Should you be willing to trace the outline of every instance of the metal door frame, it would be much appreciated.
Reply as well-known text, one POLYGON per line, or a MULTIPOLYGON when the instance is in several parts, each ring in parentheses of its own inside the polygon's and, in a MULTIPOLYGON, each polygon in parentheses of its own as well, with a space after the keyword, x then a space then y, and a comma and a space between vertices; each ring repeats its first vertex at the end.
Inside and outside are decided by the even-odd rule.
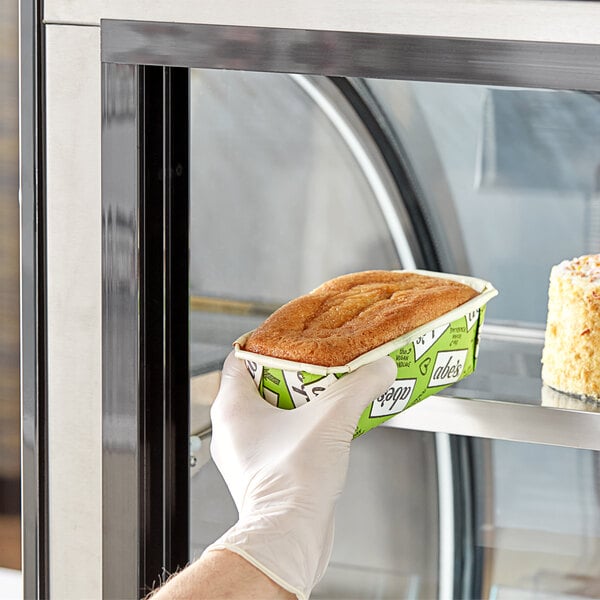
POLYGON ((108 598, 143 597, 170 574, 188 563, 189 529, 189 471, 188 467, 189 397, 188 339, 189 284, 188 249, 189 232, 188 105, 189 87, 187 70, 179 68, 108 64, 103 65, 102 196, 103 254, 103 595, 108 598))
POLYGON ((45 217, 46 213, 45 180, 45 115, 44 30, 41 24, 42 0, 34 0, 20 3, 20 122, 19 127, 20 149, 20 253, 21 287, 20 291, 21 327, 20 385, 21 393, 21 500, 23 589, 24 598, 47 598, 49 594, 48 563, 48 491, 47 401, 46 318, 46 242, 45 217))
MULTIPOLYGON (((470 74, 472 68, 479 78, 489 76, 492 84, 553 87, 560 89, 599 89, 597 20, 598 4, 577 2, 495 2, 487 0, 449 5, 441 0, 432 4, 425 20, 419 3, 382 1, 376 10, 361 2, 325 5, 315 0, 283 6, 275 2, 206 4, 185 0, 170 8, 160 3, 104 1, 77 4, 64 0, 24 0, 21 4, 22 59, 21 104, 22 323, 23 488, 24 492, 24 573, 26 597, 45 597, 49 589, 64 597, 99 597, 103 592, 97 582, 97 573, 103 570, 102 557, 79 552, 97 532, 97 524, 77 515, 77 534, 58 539, 51 534, 67 525, 70 504, 48 487, 48 447, 54 463, 64 463, 74 445, 62 443, 70 433, 66 425, 47 430, 65 399, 69 407, 82 406, 81 426, 91 430, 86 455, 100 461, 102 442, 96 428, 99 389, 90 394, 81 382, 66 390, 63 380, 48 380, 48 371, 63 371, 70 354, 56 344, 54 324, 62 323, 61 315, 78 304, 83 293, 75 286, 66 306, 58 304, 55 290, 46 290, 45 264, 48 253, 48 269, 57 286, 67 286, 74 281, 69 272, 56 270, 66 250, 45 237, 46 222, 62 218, 54 203, 63 195, 76 218, 99 208, 100 177, 93 148, 100 136, 100 61, 110 62, 107 55, 111 50, 103 18, 134 19, 142 37, 121 40, 129 49, 158 48, 168 39, 161 34, 164 19, 201 23, 227 23, 247 28, 229 28, 229 34, 264 31, 270 41, 296 40, 297 60, 309 65, 313 73, 334 72, 345 62, 365 70, 355 76, 386 76, 384 72, 369 73, 369 64, 378 63, 377 44, 387 38, 391 53, 390 76, 401 77, 402 72, 427 80, 477 82, 470 74), (76 203, 77 186, 60 187, 74 175, 78 183, 83 176, 90 191, 90 204, 76 203), (69 156, 68 170, 63 163, 61 144, 78 141, 89 151, 69 156), (73 86, 84 77, 86 86, 70 98, 58 93, 64 85, 73 86), (84 70, 70 70, 65 58, 84 66, 84 70), (315 53, 302 39, 320 42, 315 53), (54 344, 51 360, 46 354, 46 341, 54 344), (366 60, 354 63, 356 53, 363 53, 366 60), (46 206, 46 180, 52 178, 46 206), (79 121, 90 112, 98 117, 79 121), (46 110, 54 121, 45 123, 46 110)), ((99 465, 68 464, 61 469, 59 483, 79 496, 81 516, 98 514, 101 497, 78 493, 83 471, 99 465)), ((585 429, 585 445, 596 448, 591 416, 547 414, 544 422, 547 429, 557 428, 566 420, 576 429, 585 429)), ((444 413, 433 421, 416 408, 404 426, 427 430, 466 432, 444 413)), ((176 31, 192 36, 170 40, 175 44, 144 64, 160 64, 181 45, 199 46, 209 32, 200 25, 190 25, 176 31)), ((87 375, 99 369, 102 352, 94 332, 79 366, 87 375)), ((100 266, 92 256, 95 248, 75 239, 71 250, 87 260, 94 277, 101 280, 100 266)), ((485 436, 506 435, 505 426, 512 413, 498 407, 498 424, 473 432, 485 436)), ((536 432, 531 441, 572 445, 572 438, 552 438, 536 432)), ((94 244, 101 225, 88 218, 83 225, 94 244)), ((86 321, 76 342, 96 328, 98 321, 86 321)), ((450 398, 443 406, 460 415, 460 406, 450 398)), ((100 315, 101 293, 93 301, 100 315)), ((432 398, 430 406, 434 412, 442 406, 432 398)), ((243 40, 232 39, 241 51, 243 40)), ((121 22, 124 33, 132 22, 121 22)), ((524 434, 515 432, 512 438, 521 440, 524 434)), ((247 37, 248 47, 259 48, 247 37)), ((270 45, 271 52, 279 53, 279 47, 270 45)), ((526 413, 534 420, 538 410, 526 413)))
MULTIPOLYGON (((575 87, 588 90, 600 87, 600 74, 593 68, 600 55, 598 47, 547 43, 512 42, 493 40, 469 40, 412 36, 265 28, 119 21, 102 21, 102 60, 105 65, 105 74, 120 69, 132 69, 134 64, 292 73, 336 77, 370 77, 535 87, 575 87), (583 67, 578 70, 568 68, 574 61, 583 67)), ((444 502, 443 525, 440 561, 440 594, 445 597, 459 597, 474 591, 473 522, 461 512, 465 510, 464 503, 454 502, 454 495, 469 499, 471 483, 466 441, 437 438, 441 483, 445 483, 439 499, 444 502), (460 476, 460 485, 451 486, 453 471, 460 476), (454 549, 452 562, 449 543, 454 549)), ((105 586, 114 583, 115 571, 125 558, 117 559, 118 542, 111 532, 105 531, 105 547, 114 548, 111 581, 105 580, 105 586)), ((105 365, 104 393, 105 401, 105 461, 107 456, 107 390, 118 383, 105 365)), ((105 487, 123 481, 122 472, 115 476, 105 463, 105 487)), ((104 508, 105 524, 115 519, 116 504, 104 508)), ((104 313, 105 331, 115 317, 110 309, 104 313)), ((103 160, 104 180, 115 179, 103 160)), ((142 475, 129 472, 129 488, 142 475)), ((143 410, 145 396, 141 390, 138 410, 143 410)), ((113 156, 118 146, 111 145, 106 158, 113 156)), ((118 337, 123 331, 117 327, 110 335, 118 337)), ((145 556, 144 543, 140 538, 140 553, 145 556)), ((105 339, 105 362, 113 354, 107 352, 105 339)), ((115 98, 104 97, 105 106, 115 98)), ((140 414, 132 416, 134 421, 140 419, 140 414)), ((110 349, 120 344, 112 342, 110 349)))

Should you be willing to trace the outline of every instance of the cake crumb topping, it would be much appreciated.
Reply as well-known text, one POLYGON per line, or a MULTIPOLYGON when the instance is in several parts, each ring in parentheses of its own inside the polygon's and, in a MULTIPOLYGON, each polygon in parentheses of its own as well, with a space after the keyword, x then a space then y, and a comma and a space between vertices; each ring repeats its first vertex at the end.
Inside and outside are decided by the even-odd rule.
POLYGON ((547 325, 542 360, 542 381, 548 386, 562 392, 588 397, 600 398, 600 306, 600 253, 563 261, 551 270, 550 278, 547 325))
POLYGON ((592 255, 586 255, 570 260, 562 261, 557 268, 563 274, 581 280, 581 283, 600 284, 600 254, 594 254, 592 255))

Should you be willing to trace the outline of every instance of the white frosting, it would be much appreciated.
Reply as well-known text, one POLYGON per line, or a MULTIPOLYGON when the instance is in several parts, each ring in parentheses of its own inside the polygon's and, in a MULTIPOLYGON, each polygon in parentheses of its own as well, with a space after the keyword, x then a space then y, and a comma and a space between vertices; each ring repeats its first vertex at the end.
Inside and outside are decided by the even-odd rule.
POLYGON ((566 276, 578 281, 582 284, 600 285, 600 254, 586 255, 570 260, 565 260, 555 267, 559 275, 566 276))

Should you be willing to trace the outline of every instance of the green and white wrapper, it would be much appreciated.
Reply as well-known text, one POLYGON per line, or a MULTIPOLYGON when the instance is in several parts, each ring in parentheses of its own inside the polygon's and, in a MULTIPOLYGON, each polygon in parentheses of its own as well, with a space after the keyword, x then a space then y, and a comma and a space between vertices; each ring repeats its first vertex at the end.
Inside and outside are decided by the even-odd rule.
POLYGON ((392 357, 397 365, 397 374, 395 382, 384 394, 373 400, 360 417, 354 436, 359 436, 401 412, 469 375, 475 370, 478 355, 480 332, 484 319, 486 303, 499 292, 488 282, 477 278, 418 270, 410 272, 457 281, 474 288, 479 294, 454 310, 358 357, 345 365, 330 367, 302 363, 270 357, 246 351, 241 349, 251 332, 246 333, 234 342, 236 356, 245 361, 261 395, 273 405, 286 409, 293 409, 314 399, 338 378, 386 355, 392 357))

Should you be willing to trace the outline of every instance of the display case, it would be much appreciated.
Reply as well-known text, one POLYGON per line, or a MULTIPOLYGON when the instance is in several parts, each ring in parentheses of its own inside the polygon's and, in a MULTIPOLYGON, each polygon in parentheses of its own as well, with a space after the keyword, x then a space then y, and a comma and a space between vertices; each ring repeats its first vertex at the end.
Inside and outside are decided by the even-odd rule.
POLYGON ((24 405, 41 428, 25 441, 43 485, 36 529, 26 534, 25 581, 29 595, 138 597, 197 555, 236 519, 234 506, 209 454, 210 405, 218 387, 220 366, 234 339, 287 300, 338 274, 370 268, 421 268, 477 276, 492 281, 501 293, 488 307, 476 374, 428 399, 354 442, 347 488, 340 501, 336 542, 329 571, 314 592, 314 598, 592 598, 598 588, 598 465, 600 405, 544 389, 540 377, 549 269, 562 259, 600 251, 600 155, 596 141, 600 132, 600 40, 591 24, 600 14, 592 2, 471 2, 423 7, 407 2, 332 11, 331 7, 272 6, 200 8, 183 3, 175 8, 102 3, 87 10, 57 0, 45 6, 43 128, 45 198, 24 196, 24 215, 45 214, 42 231, 23 240, 43 244, 43 256, 25 253, 25 260, 47 265, 36 312, 48 345, 32 336, 26 349, 44 363, 43 384, 24 405), (55 557, 62 554, 88 560, 74 580, 55 557))

